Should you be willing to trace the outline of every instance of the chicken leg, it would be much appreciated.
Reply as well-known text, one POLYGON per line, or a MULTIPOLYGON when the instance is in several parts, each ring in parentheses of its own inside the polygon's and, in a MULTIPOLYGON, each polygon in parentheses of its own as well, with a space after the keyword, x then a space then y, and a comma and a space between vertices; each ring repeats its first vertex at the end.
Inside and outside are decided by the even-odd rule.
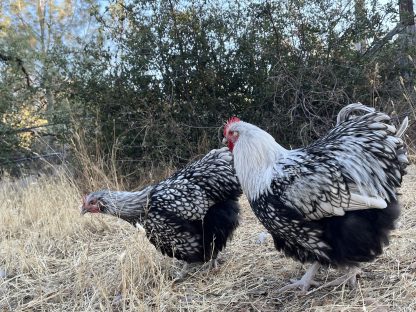
POLYGON ((181 270, 176 276, 174 280, 175 283, 183 281, 188 274, 197 267, 199 272, 200 271, 218 271, 219 268, 217 259, 211 259, 210 261, 206 262, 201 265, 200 263, 194 263, 190 264, 186 262, 184 264, 181 270))
POLYGON ((295 288, 300 288, 302 292, 307 292, 311 285, 312 286, 317 286, 320 284, 314 280, 313 279, 317 272, 320 266, 319 262, 314 262, 310 268, 305 273, 300 280, 291 280, 292 284, 287 285, 279 289, 278 292, 284 292, 287 290, 295 288))
POLYGON ((348 284, 351 288, 355 288, 357 284, 357 276, 359 276, 361 272, 361 270, 357 267, 352 267, 348 269, 347 273, 340 277, 334 280, 329 282, 322 285, 321 288, 327 287, 331 287, 343 285, 343 284, 348 283, 348 284))

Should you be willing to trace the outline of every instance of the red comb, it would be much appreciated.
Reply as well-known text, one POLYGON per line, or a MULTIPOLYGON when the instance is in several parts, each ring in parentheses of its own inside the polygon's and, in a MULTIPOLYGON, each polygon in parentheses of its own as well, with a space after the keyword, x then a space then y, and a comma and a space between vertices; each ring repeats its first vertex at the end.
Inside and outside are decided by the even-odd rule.
POLYGON ((234 116, 230 118, 229 118, 226 124, 225 123, 223 135, 226 136, 227 130, 230 126, 233 123, 238 122, 241 120, 238 117, 234 116))

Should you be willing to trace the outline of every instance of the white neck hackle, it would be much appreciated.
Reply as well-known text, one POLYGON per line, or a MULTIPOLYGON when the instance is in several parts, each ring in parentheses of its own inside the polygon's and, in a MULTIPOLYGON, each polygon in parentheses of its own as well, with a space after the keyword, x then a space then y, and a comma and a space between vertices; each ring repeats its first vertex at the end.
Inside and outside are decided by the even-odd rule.
POLYGON ((230 126, 230 131, 236 131, 240 134, 233 150, 235 170, 244 191, 249 200, 255 200, 262 194, 270 189, 271 183, 274 176, 274 168, 277 161, 286 155, 287 150, 278 144, 271 135, 256 126, 241 121, 235 123, 230 126))

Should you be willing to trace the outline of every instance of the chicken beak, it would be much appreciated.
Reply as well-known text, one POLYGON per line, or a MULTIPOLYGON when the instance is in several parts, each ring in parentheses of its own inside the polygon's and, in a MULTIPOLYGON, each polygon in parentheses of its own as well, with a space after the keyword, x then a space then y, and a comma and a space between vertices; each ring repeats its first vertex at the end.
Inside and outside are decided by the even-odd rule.
POLYGON ((80 215, 82 216, 86 213, 90 211, 83 205, 82 204, 80 211, 80 215))
POLYGON ((224 137, 222 141, 223 144, 226 145, 228 144, 228 141, 226 137, 224 137))
POLYGON ((87 195, 84 195, 82 198, 82 204, 80 208, 80 214, 82 217, 85 213, 89 212, 89 211, 86 206, 87 200, 87 195))

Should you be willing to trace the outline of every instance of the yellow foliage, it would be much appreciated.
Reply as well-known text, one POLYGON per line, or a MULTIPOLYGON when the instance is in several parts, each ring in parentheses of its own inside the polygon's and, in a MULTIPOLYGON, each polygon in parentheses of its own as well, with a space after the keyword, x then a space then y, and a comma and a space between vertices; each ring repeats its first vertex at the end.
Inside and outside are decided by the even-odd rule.
MULTIPOLYGON (((23 106, 18 112, 8 113, 4 114, 3 121, 7 123, 16 129, 26 128, 39 126, 48 124, 48 121, 38 116, 35 111, 33 107, 23 106)), ((19 132, 20 142, 20 147, 29 147, 32 143, 34 138, 32 132, 19 132)))
POLYGON ((20 0, 15 1, 11 2, 10 7, 12 13, 15 14, 23 13, 29 4, 29 2, 27 2, 20 0))
POLYGON ((7 29, 10 27, 11 23, 11 18, 8 16, 0 16, 0 37, 5 37, 7 34, 7 29))
POLYGON ((37 44, 37 38, 33 36, 32 35, 29 39, 29 43, 32 48, 35 48, 37 44))

